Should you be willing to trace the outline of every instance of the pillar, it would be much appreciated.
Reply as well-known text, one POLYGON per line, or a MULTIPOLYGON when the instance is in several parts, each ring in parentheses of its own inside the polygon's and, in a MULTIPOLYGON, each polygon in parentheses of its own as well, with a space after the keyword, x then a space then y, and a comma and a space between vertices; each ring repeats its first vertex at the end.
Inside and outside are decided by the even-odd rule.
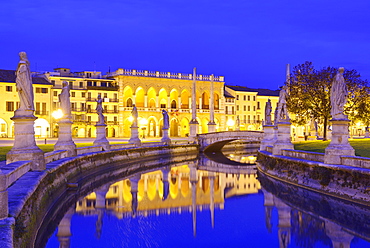
POLYGON ((76 149, 76 145, 72 139, 72 135, 71 128, 73 122, 71 121, 69 117, 65 118, 63 118, 58 121, 59 129, 58 141, 57 142, 54 146, 54 151, 59 150, 67 150, 68 154, 68 157, 72 157, 77 155, 76 149))
POLYGON ((110 146, 109 142, 106 137, 106 132, 105 130, 107 125, 105 124, 97 124, 95 125, 96 129, 96 138, 93 144, 97 146, 102 146, 103 150, 110 150, 110 146))
POLYGON ((273 125, 264 125, 263 128, 264 133, 264 137, 262 141, 261 140, 260 150, 265 151, 267 146, 273 146, 276 140, 275 139, 275 126, 273 125))
POLYGON ((193 72, 193 76, 192 95, 191 105, 192 113, 192 118, 190 122, 189 121, 190 129, 190 139, 195 140, 198 132, 198 126, 199 124, 196 118, 196 68, 194 68, 193 72))
POLYGON ((4 219, 8 217, 8 194, 7 187, 8 187, 7 183, 7 179, 5 174, 0 170, 0 220, 4 219))
POLYGON ((282 150, 285 149, 294 149, 294 145, 291 143, 290 132, 291 124, 289 120, 284 120, 282 121, 277 123, 277 139, 275 143, 274 144, 272 152, 273 155, 282 155, 282 150))
POLYGON ((341 164, 341 156, 355 156, 355 152, 353 148, 348 141, 349 134, 348 130, 349 122, 351 122, 347 119, 332 119, 330 121, 332 125, 332 135, 331 142, 325 150, 324 163, 329 164, 341 164))
POLYGON ((210 94, 211 94, 210 99, 210 120, 208 124, 208 132, 215 132, 216 130, 216 124, 214 120, 214 79, 213 81, 214 76, 213 74, 209 77, 211 77, 210 94))
POLYGON ((23 110, 21 115, 17 114, 17 111, 15 111, 15 115, 10 119, 14 121, 14 144, 12 148, 6 155, 6 162, 7 164, 18 161, 31 161, 31 170, 40 171, 45 170, 46 166, 44 156, 44 152, 36 145, 34 129, 34 121, 38 118, 33 115, 34 110, 23 110))

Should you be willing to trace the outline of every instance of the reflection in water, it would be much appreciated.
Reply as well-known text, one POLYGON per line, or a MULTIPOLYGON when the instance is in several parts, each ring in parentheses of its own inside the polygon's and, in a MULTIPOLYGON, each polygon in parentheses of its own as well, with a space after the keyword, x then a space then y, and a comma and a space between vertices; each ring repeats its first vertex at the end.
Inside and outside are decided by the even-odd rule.
MULTIPOLYGON (((254 204, 255 210, 243 211, 243 206, 239 208, 243 215, 252 215, 257 214, 259 209, 264 207, 264 219, 267 241, 272 235, 276 241, 272 241, 270 247, 318 247, 318 242, 324 247, 330 247, 330 243, 335 247, 350 247, 351 243, 355 236, 369 241, 370 235, 370 226, 365 227, 370 223, 368 209, 350 204, 350 208, 339 200, 273 181, 262 175, 257 181, 257 172, 255 166, 238 166, 224 165, 214 162, 203 157, 198 161, 171 167, 167 166, 162 167, 158 170, 135 175, 112 184, 100 187, 88 195, 80 199, 65 215, 59 224, 57 234, 60 247, 74 247, 70 239, 72 234, 71 229, 72 216, 95 217, 95 237, 98 241, 102 236, 102 231, 105 227, 103 221, 107 215, 120 220, 134 218, 139 219, 165 216, 171 214, 176 222, 180 214, 192 214, 193 237, 197 237, 197 214, 208 212, 210 216, 210 226, 214 228, 225 223, 215 223, 215 210, 224 211, 225 205, 229 199, 245 199, 240 197, 263 192, 263 206, 254 204), (350 218, 336 217, 344 210, 353 217, 356 222, 366 221, 367 224, 352 223, 351 225, 342 221, 350 221, 350 218), (274 227, 274 211, 277 211, 277 231, 274 227), (322 205, 324 198, 327 205, 322 205)), ((149 240, 146 247, 159 247, 156 240, 149 240)), ((55 247, 51 241, 46 247, 55 247)), ((179 247, 183 246, 180 241, 179 239, 179 247)), ((200 243, 197 247, 204 247, 200 243)), ((146 231, 142 230, 144 237, 146 231)), ((73 240, 79 240, 78 236, 73 240)))

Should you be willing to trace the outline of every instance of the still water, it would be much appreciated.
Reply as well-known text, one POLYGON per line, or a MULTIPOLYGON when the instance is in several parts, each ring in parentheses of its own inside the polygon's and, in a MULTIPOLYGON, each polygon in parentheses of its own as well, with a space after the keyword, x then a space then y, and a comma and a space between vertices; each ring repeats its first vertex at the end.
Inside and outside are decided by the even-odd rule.
POLYGON ((58 221, 58 227, 47 241, 46 247, 87 247, 91 248, 126 247, 303 247, 370 247, 370 208, 316 193, 277 181, 257 173, 256 166, 248 164, 255 161, 250 155, 228 154, 227 158, 235 160, 227 164, 213 162, 203 156, 197 161, 161 167, 157 169, 136 174, 113 183, 101 186, 89 194, 78 198, 77 202, 71 206, 62 219, 58 221), (235 161, 243 163, 236 165, 235 161))

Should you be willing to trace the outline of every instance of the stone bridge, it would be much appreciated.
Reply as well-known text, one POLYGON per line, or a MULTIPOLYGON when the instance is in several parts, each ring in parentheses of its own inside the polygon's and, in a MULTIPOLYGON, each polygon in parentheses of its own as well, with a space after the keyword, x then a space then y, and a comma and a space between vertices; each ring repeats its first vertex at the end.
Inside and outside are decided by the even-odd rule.
POLYGON ((257 131, 227 131, 223 132, 217 132, 201 134, 197 134, 198 142, 200 146, 199 150, 203 152, 207 152, 220 151, 223 146, 232 141, 238 140, 250 142, 260 142, 263 138, 263 132, 257 131))

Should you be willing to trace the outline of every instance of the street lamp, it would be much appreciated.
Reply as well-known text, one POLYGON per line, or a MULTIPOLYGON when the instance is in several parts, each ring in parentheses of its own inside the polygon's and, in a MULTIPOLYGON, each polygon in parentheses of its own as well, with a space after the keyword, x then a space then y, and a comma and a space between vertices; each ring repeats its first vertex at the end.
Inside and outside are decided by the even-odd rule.
MULTIPOLYGON (((64 115, 61 109, 58 109, 52 112, 52 117, 57 121, 64 116, 64 115)), ((57 123, 55 123, 55 129, 53 129, 53 137, 57 137, 58 135, 58 131, 55 135, 54 130, 56 129, 57 125, 57 123)))
POLYGON ((145 138, 145 133, 146 127, 148 123, 148 120, 145 118, 140 118, 139 120, 139 124, 141 128, 143 133, 142 137, 143 137, 144 140, 145 138))
POLYGON ((228 127, 228 130, 230 130, 233 126, 234 128, 235 122, 234 120, 230 118, 231 119, 228 119, 227 123, 226 123, 228 127))

